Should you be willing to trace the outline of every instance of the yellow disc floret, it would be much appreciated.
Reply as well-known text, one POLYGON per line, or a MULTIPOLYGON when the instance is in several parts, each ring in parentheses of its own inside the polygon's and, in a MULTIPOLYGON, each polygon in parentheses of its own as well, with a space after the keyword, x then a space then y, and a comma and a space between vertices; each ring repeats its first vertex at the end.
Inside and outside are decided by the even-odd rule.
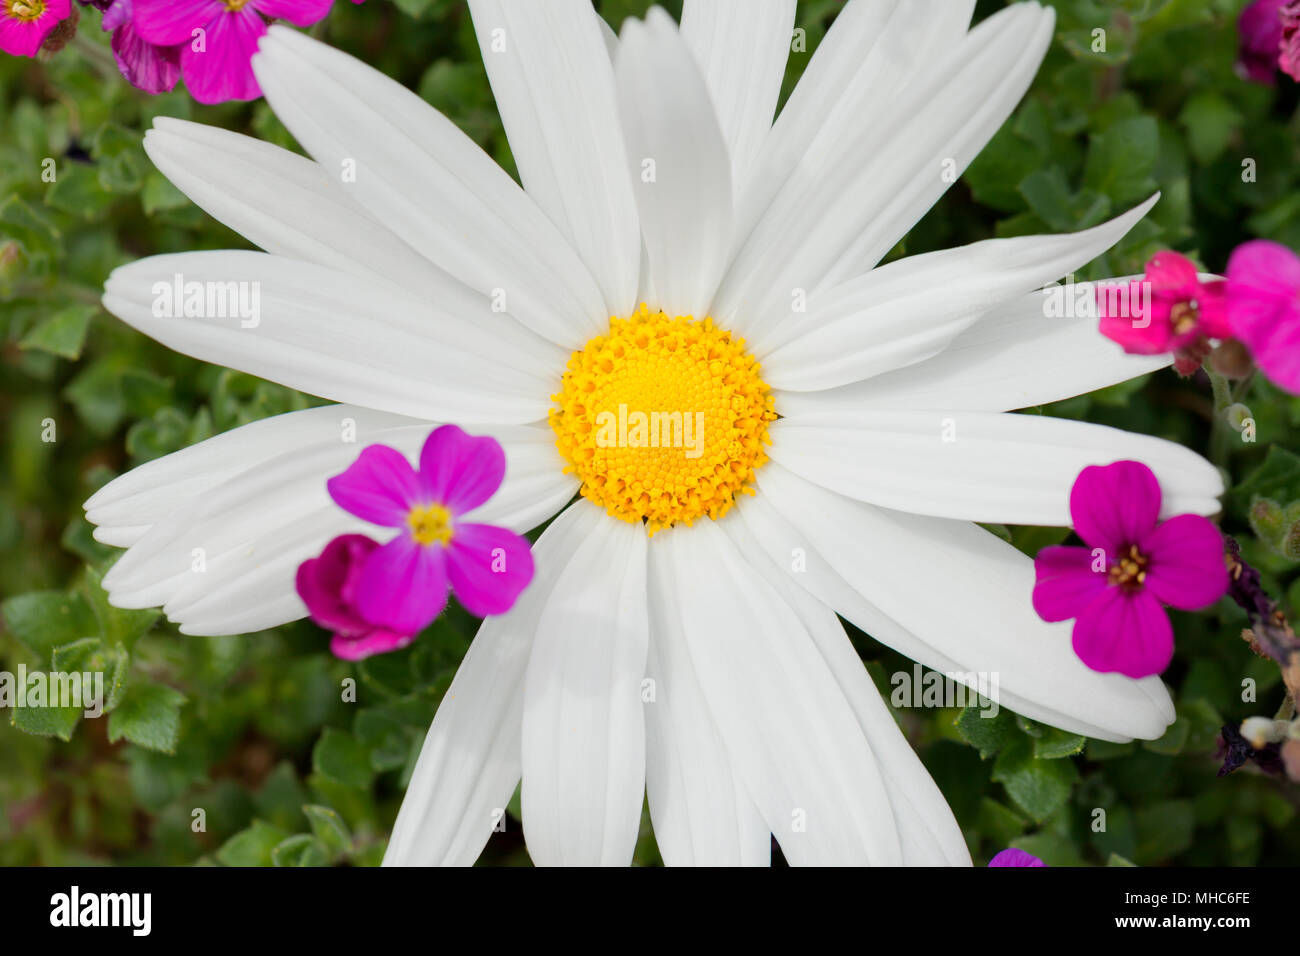
POLYGON ((445 546, 451 540, 453 532, 452 517, 447 509, 438 505, 421 505, 411 508, 407 516, 407 524, 411 530, 413 539, 421 545, 429 545, 436 542, 445 546))
POLYGON ((649 533, 703 516, 717 519, 730 509, 738 493, 751 493, 755 469, 766 461, 767 424, 777 418, 769 388, 759 375, 760 367, 744 348, 744 341, 715 326, 710 318, 672 317, 643 305, 632 317, 611 319, 609 334, 595 337, 571 356, 550 416, 559 450, 582 483, 581 494, 621 520, 645 523, 649 533))

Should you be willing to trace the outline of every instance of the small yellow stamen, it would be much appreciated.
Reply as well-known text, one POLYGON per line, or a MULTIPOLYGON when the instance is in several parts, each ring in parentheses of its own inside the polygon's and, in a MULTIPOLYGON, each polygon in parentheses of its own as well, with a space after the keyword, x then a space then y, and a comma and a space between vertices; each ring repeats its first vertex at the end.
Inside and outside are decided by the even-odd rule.
POLYGON ((766 462, 767 424, 777 418, 769 388, 759 375, 760 367, 746 351, 744 341, 715 326, 711 318, 672 317, 643 305, 629 318, 611 317, 609 334, 595 337, 571 356, 550 419, 558 449, 569 464, 565 470, 582 479, 581 494, 621 520, 645 523, 648 533, 705 516, 716 520, 730 509, 738 493, 752 494, 755 469, 766 462))
POLYGON ((437 505, 414 506, 407 515, 407 523, 416 542, 422 545, 429 545, 436 542, 446 546, 453 536, 453 525, 450 512, 444 507, 437 505))
POLYGON ((228 11, 232 12, 236 12, 243 8, 250 0, 223 0, 228 11))
POLYGON ((1112 585, 1133 589, 1139 588, 1144 584, 1147 572, 1148 558, 1139 551, 1136 545, 1132 545, 1127 553, 1108 569, 1108 582, 1112 585))
POLYGON ((1195 300, 1176 303, 1172 308, 1170 315, 1171 323, 1175 334, 1182 335, 1196 328, 1200 320, 1199 303, 1195 300))
POLYGON ((29 21, 37 20, 44 14, 46 5, 45 0, 6 0, 6 8, 10 16, 20 20, 29 21))

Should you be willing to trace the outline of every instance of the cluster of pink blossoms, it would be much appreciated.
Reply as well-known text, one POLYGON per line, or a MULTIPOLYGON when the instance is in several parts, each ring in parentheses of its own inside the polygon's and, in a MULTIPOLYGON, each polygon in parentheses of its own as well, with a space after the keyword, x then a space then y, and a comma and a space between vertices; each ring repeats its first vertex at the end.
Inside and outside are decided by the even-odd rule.
MULTIPOLYGON (((251 67, 251 58, 270 21, 283 20, 304 28, 327 16, 335 0, 78 0, 84 6, 92 6, 103 12, 102 29, 112 33, 112 51, 121 74, 134 86, 152 95, 172 90, 182 76, 191 95, 202 104, 256 99, 262 94, 251 67)), ((61 25, 76 23, 71 0, 0 0, 0 50, 13 55, 32 57, 51 40, 61 25)))
POLYGON ((1256 364, 1271 381, 1294 394, 1300 394, 1300 257, 1284 246, 1267 240, 1254 240, 1238 246, 1229 259, 1226 279, 1202 276, 1188 259, 1173 251, 1160 252, 1148 263, 1143 278, 1133 280, 1120 296, 1114 286, 1101 286, 1096 292, 1101 332, 1132 354, 1173 353, 1177 370, 1186 376, 1197 370, 1210 351, 1212 341, 1236 340, 1248 349, 1256 364))
POLYGON ((404 648, 445 609, 450 591, 467 611, 479 617, 506 613, 533 578, 534 567, 528 540, 505 528, 463 520, 495 494, 506 474, 504 449, 491 437, 472 437, 454 425, 436 428, 423 445, 416 470, 398 450, 385 445, 369 445, 346 471, 326 482, 329 494, 340 508, 369 523, 398 531, 385 545, 357 533, 332 539, 320 556, 303 563, 297 573, 296 588, 314 622, 334 632, 331 648, 337 657, 353 660, 404 648))

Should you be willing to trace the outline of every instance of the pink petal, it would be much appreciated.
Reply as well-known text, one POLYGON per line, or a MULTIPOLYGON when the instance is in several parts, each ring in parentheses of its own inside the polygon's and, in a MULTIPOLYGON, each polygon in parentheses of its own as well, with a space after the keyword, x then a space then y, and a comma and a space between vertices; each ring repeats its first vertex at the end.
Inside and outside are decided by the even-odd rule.
POLYGON ((1126 352, 1133 354, 1158 354, 1172 350, 1171 339, 1170 304, 1162 299, 1144 294, 1144 283, 1134 279, 1128 284, 1127 295, 1121 294, 1123 287, 1112 283, 1099 285, 1096 290, 1097 307, 1100 318, 1099 330, 1104 336, 1121 345, 1126 352))
POLYGON ((1108 564, 1113 562, 1119 554, 1140 541, 1155 527, 1161 504, 1161 492, 1157 479, 1147 466, 1135 461, 1120 461, 1104 466, 1090 466, 1082 470, 1071 489, 1070 508, 1075 530, 1088 545, 1105 549, 1108 564))
POLYGON ((123 76, 133 86, 154 96, 174 88, 181 74, 179 50, 175 47, 162 47, 151 44, 136 33, 131 23, 127 22, 113 34, 111 42, 112 51, 119 70, 123 76))
POLYGON ((360 660, 378 654, 399 650, 407 646, 415 640, 416 633, 405 634, 379 628, 374 628, 359 637, 349 637, 338 633, 332 638, 330 646, 331 652, 340 659, 352 661, 360 660))
POLYGON ((404 534, 382 546, 365 559, 358 584, 357 605, 362 617, 377 627, 408 634, 417 633, 434 620, 446 605, 448 586, 444 548, 420 546, 404 534))
POLYGON ((1222 535, 1216 525, 1200 515, 1183 514, 1164 521, 1138 546, 1149 560, 1144 586, 1157 598, 1166 604, 1186 610, 1198 610, 1213 604, 1227 592, 1228 580, 1222 535))
POLYGON ((504 477, 506 465, 505 452, 496 440, 488 436, 473 437, 455 425, 444 425, 433 431, 423 446, 420 457, 420 483, 430 502, 442 505, 456 515, 472 510, 490 499, 499 487, 504 477))
POLYGON ((1238 247, 1231 256, 1228 267, 1228 320, 1233 332, 1250 350, 1259 366, 1271 380, 1291 392, 1300 394, 1300 258, 1284 246, 1264 240, 1255 240, 1238 247))
POLYGON ((506 613, 532 579, 534 567, 528 540, 506 529, 486 524, 457 524, 448 552, 448 568, 451 585, 457 599, 469 612, 479 617, 506 613))
POLYGON ((1179 253, 1169 250, 1158 252, 1145 266, 1145 280, 1150 283, 1153 294, 1164 295, 1175 301, 1196 298, 1200 285, 1197 266, 1179 253))
POLYGON ((192 43, 194 29, 207 27, 216 18, 226 12, 225 4, 220 0, 133 0, 133 22, 137 33, 150 43, 166 46, 192 43))
MULTIPOLYGON (((245 101, 261 97, 261 91, 252 70, 251 59, 257 49, 258 41, 267 31, 266 24, 252 7, 245 7, 238 11, 224 11, 206 24, 203 50, 196 50, 197 39, 182 46, 181 63, 186 87, 195 100, 206 105, 236 100, 245 101)), ((137 13, 136 23, 141 22, 137 13)))
POLYGON ((1051 622, 1066 620, 1078 617, 1085 607, 1107 586, 1108 568, 1105 557, 1097 559, 1089 548, 1059 545, 1046 547, 1039 551, 1034 561, 1036 578, 1032 599, 1034 609, 1043 620, 1051 622), (1099 564, 1101 571, 1094 570, 1094 564, 1099 564))
POLYGON ((0 15, 0 50, 15 56, 34 57, 49 34, 70 12, 70 0, 59 0, 50 4, 43 15, 34 20, 21 20, 0 15))
POLYGON ((300 27, 310 26, 324 17, 330 10, 333 0, 253 0, 252 5, 260 12, 271 18, 287 20, 300 27))
POLYGON ((1015 848, 1009 848, 999 852, 989 862, 988 867, 1046 867, 1045 863, 1037 857, 1025 851, 1015 848))
POLYGON ((414 470, 403 454, 388 446, 371 444, 363 450, 356 461, 343 473, 328 480, 327 489, 335 503, 355 516, 381 526, 405 528, 410 508, 421 501, 419 482, 414 470))
POLYGON ((307 606, 310 618, 322 626, 345 634, 361 634, 371 630, 371 625, 362 618, 355 608, 361 569, 366 558, 381 545, 364 535, 352 534, 339 536, 330 542, 319 557, 303 562, 296 575, 296 590, 307 606))
POLYGON ((1101 592, 1076 620, 1073 631, 1073 647, 1080 660, 1092 670, 1100 672, 1118 672, 1134 679, 1161 673, 1168 665, 1173 655, 1173 632, 1168 616, 1157 599, 1145 590, 1129 590, 1119 587, 1108 587, 1101 592))
POLYGON ((1227 281, 1217 280, 1202 284, 1198 300, 1200 316, 1199 331, 1210 338, 1223 339, 1230 337, 1232 333, 1228 322, 1227 303, 1227 281))
POLYGON ((1243 9, 1238 21, 1238 30, 1240 39, 1238 67, 1248 80, 1269 85, 1274 83, 1282 37, 1281 9, 1288 0, 1255 0, 1243 9))

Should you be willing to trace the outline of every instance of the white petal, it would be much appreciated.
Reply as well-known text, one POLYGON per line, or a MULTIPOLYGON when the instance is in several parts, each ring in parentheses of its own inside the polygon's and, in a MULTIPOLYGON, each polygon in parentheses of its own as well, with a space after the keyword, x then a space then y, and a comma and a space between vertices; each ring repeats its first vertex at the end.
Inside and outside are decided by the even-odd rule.
POLYGON ((871 636, 927 666, 970 684, 959 675, 996 674, 1000 703, 1025 716, 1071 732, 1113 741, 1158 738, 1174 718, 1172 703, 1157 676, 1137 681, 1118 675, 1089 671, 1072 651, 1070 622, 1045 623, 1036 616, 1030 601, 1035 578, 1032 560, 976 524, 906 514, 853 502, 801 479, 771 462, 758 471, 759 496, 746 502, 742 517, 772 558, 787 565, 793 548, 803 549, 808 571, 796 576, 799 583, 871 636))
POLYGON ((883 779, 854 714, 819 651, 793 610, 750 568, 714 521, 701 521, 690 527, 677 527, 655 536, 654 547, 664 549, 665 568, 672 581, 680 625, 700 687, 736 770, 790 863, 795 865, 896 864, 902 859, 896 831, 878 826, 880 817, 891 813, 883 779))
POLYGON ((765 382, 778 389, 815 391, 850 383, 917 363, 940 353, 955 337, 989 311, 1082 267, 1121 239, 1157 201, 1153 198, 1105 224, 1076 233, 988 240, 953 249, 904 258, 810 297, 805 312, 791 311, 785 320, 751 343, 763 365, 765 382))
POLYGON ((471 0, 470 7, 483 58, 524 188, 567 238, 602 287, 607 314, 626 315, 634 308, 640 250, 636 216, 619 125, 609 50, 590 0, 471 0))
POLYGON ((698 682, 677 618, 675 588, 664 566, 663 549, 652 541, 648 552, 650 641, 646 677, 653 682, 654 699, 646 704, 646 789, 656 843, 665 863, 670 866, 769 866, 771 851, 771 832, 736 773, 698 682))
POLYGON ((624 25, 616 58, 615 73, 625 140, 641 227, 659 306, 670 314, 705 315, 727 259, 731 233, 731 170, 723 135, 698 66, 670 18, 660 8, 652 8, 644 23, 631 19, 624 25))
POLYGON ((726 521, 723 528, 754 567, 800 616, 850 703, 885 778, 893 815, 893 825, 897 827, 905 865, 970 865, 970 855, 960 828, 943 796, 901 731, 832 610, 796 584, 788 570, 763 556, 763 550, 744 521, 726 521))
POLYGON ((945 61, 948 53, 965 35, 974 5, 973 0, 851 0, 836 16, 826 36, 822 39, 760 150, 754 176, 742 199, 740 240, 745 237, 795 171, 810 162, 824 163, 829 155, 839 154, 854 138, 884 122, 902 94, 945 61))
MULTIPOLYGON (((179 454, 150 464, 139 478, 133 472, 105 487, 90 502, 89 520, 150 522, 150 527, 103 579, 113 604, 123 607, 161 606, 186 634, 249 633, 302 617, 306 612, 293 586, 296 567, 340 533, 361 532, 383 541, 393 534, 354 518, 329 500, 325 480, 343 471, 365 445, 376 442, 391 445, 413 459, 434 425, 337 406, 286 415, 230 432, 179 454), (348 418, 355 420, 356 442, 342 440, 348 418), (215 462, 226 462, 211 475, 207 469, 215 462)), ((539 428, 504 427, 470 429, 497 437, 507 452, 507 475, 500 490, 488 503, 471 513, 474 520, 527 531, 558 511, 574 495, 574 481, 562 474, 551 434, 539 428)))
POLYGON ((359 205, 425 256, 489 300, 505 296, 506 311, 543 336, 572 350, 605 329, 608 314, 599 288, 568 242, 532 199, 449 120, 409 90, 360 61, 283 26, 271 28, 253 59, 253 68, 269 103, 282 121, 323 168, 350 173, 344 184, 359 205))
POLYGON ((1163 490, 1162 513, 1165 517, 1188 512, 1210 515, 1222 510, 1216 498, 1224 492, 1220 471, 1196 453, 1174 442, 1096 424, 1027 414, 959 412, 854 411, 833 415, 785 418, 772 424, 770 456, 794 473, 838 493, 879 506, 919 514, 984 522, 1065 527, 1071 524, 1069 497, 1075 479, 1086 466, 1128 459, 1143 462, 1155 472, 1163 490))
POLYGON ((158 117, 145 136, 144 148, 158 169, 193 201, 219 221, 275 255, 312 262, 368 279, 378 277, 430 299, 479 297, 418 253, 356 205, 335 175, 306 158, 256 139, 218 128, 167 117, 158 117))
POLYGON ((682 36, 701 69, 731 158, 734 195, 742 193, 750 168, 771 130, 792 39, 796 5, 795 0, 684 0, 680 28, 682 36))
POLYGON ((580 502, 559 515, 533 545, 536 570, 534 580, 507 614, 485 619, 441 702, 423 746, 395 824, 384 860, 385 866, 471 865, 477 858, 496 825, 504 819, 504 811, 521 776, 521 727, 524 693, 524 676, 541 613, 556 581, 580 545, 604 516, 580 502))
POLYGON ((958 173, 1000 126, 1025 91, 1051 38, 1053 17, 1035 4, 1021 3, 992 16, 977 27, 930 74, 939 78, 909 85, 891 104, 890 114, 881 124, 854 127, 855 134, 820 149, 810 144, 806 158, 780 190, 731 263, 719 291, 713 315, 752 340, 789 315, 791 298, 800 289, 806 294, 866 272, 897 240, 890 225, 901 207, 919 217, 946 187, 944 160, 954 159, 958 173), (861 251, 879 248, 875 260, 861 251), (851 270, 839 266, 845 259, 854 262, 851 270))
POLYGON ((103 302, 108 311, 176 351, 327 398, 414 417, 455 421, 464 424, 534 422, 546 417, 557 368, 563 368, 564 352, 477 301, 472 316, 465 314, 470 302, 424 300, 378 279, 367 281, 327 267, 256 252, 223 251, 154 256, 116 269, 106 281, 103 302), (178 314, 183 304, 172 291, 178 285, 231 296, 224 307, 219 299, 196 309, 204 315, 178 314), (251 318, 242 318, 230 288, 237 291, 251 318))
POLYGON ((1100 334, 1092 313, 1051 318, 1046 306, 1068 286, 1033 293, 993 310, 956 337, 942 352, 926 361, 853 384, 821 392, 780 391, 775 395, 777 411, 786 416, 818 416, 869 409, 948 409, 1006 411, 1062 400, 1122 382, 1170 365, 1171 355, 1127 355, 1118 345, 1100 334))
POLYGON ((530 856, 537 865, 630 865, 635 847, 644 795, 645 735, 641 683, 645 674, 648 628, 646 604, 646 535, 642 525, 612 519, 586 501, 575 504, 599 518, 560 572, 537 619, 536 635, 526 672, 522 732, 523 779, 521 793, 524 830, 530 856))

